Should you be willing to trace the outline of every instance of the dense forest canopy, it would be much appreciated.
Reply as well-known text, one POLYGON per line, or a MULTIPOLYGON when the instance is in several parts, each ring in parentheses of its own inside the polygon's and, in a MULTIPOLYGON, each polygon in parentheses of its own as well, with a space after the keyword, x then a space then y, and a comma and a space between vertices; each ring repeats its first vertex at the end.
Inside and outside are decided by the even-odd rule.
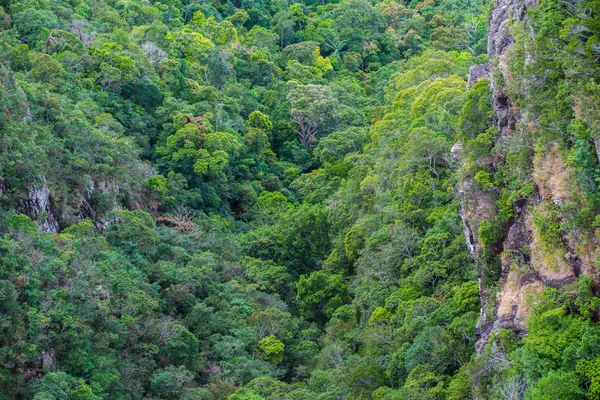
POLYGON ((537 156, 548 147, 567 155, 563 170, 576 169, 578 198, 569 203, 542 202, 532 217, 542 233, 538 247, 559 260, 564 230, 592 238, 600 220, 599 171, 594 145, 598 123, 599 9, 596 0, 561 1, 543 0, 529 14, 529 25, 515 21, 511 28, 516 42, 509 61, 515 76, 507 84, 514 103, 535 121, 540 133, 499 140, 491 82, 497 72, 467 85, 470 67, 488 62, 488 23, 494 5, 488 0, 322 0, 293 3, 289 0, 0 0, 0 399, 69 400, 134 399, 274 400, 357 399, 594 399, 600 392, 600 330, 594 277, 584 277, 568 287, 541 290, 532 303, 526 338, 505 329, 496 330, 483 350, 476 352, 483 291, 492 299, 500 289, 501 240, 514 219, 513 204, 537 194, 534 163, 563 164, 537 156), (498 211, 478 222, 477 235, 482 244, 476 265, 461 218, 461 195, 468 177, 473 177, 475 190, 493 197, 498 211), (490 159, 506 163, 497 169, 490 159))

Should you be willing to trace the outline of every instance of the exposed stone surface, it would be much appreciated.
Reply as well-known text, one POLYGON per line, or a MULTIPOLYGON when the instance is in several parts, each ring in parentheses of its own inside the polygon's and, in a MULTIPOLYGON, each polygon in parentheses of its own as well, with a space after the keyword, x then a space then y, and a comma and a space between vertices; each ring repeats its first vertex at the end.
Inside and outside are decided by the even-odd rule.
MULTIPOLYGON (((526 317, 526 293, 539 291, 544 286, 543 282, 528 269, 529 259, 525 248, 531 237, 530 218, 525 201, 517 201, 514 205, 515 216, 502 245, 495 253, 502 258, 502 269, 500 279, 500 289, 495 298, 491 298, 490 293, 483 280, 484 273, 479 258, 482 246, 477 236, 477 226, 481 221, 493 218, 497 211, 496 204, 497 194, 476 188, 473 177, 463 176, 461 188, 461 214, 469 248, 476 262, 482 306, 477 328, 478 341, 475 346, 480 353, 487 343, 492 332, 502 328, 512 329, 522 335, 525 331, 524 321, 526 317)), ((514 131, 521 117, 514 107, 503 85, 509 73, 506 61, 506 53, 513 42, 509 27, 510 18, 520 20, 524 17, 526 8, 535 5, 528 0, 496 0, 490 19, 488 42, 488 51, 491 63, 486 65, 471 67, 468 83, 469 88, 484 77, 490 77, 492 93, 493 121, 499 132, 497 143, 506 140, 514 131), (494 73, 501 77, 500 81, 494 80, 494 73)), ((497 156, 484 162, 494 170, 503 160, 497 156)))
POLYGON ((487 64, 483 64, 470 67, 468 81, 468 88, 470 88, 477 83, 480 79, 489 79, 490 77, 491 67, 489 63, 485 63, 487 64))
POLYGON ((541 198, 552 200, 557 206, 565 205, 570 199, 572 192, 571 183, 569 175, 569 168, 565 159, 559 152, 557 143, 553 143, 548 146, 546 154, 542 157, 537 157, 534 161, 534 170, 532 176, 540 193, 541 198))
POLYGON ((21 203, 22 211, 33 219, 38 221, 43 230, 47 232, 52 232, 57 233, 60 229, 57 213, 51 199, 50 189, 49 188, 45 177, 41 176, 39 182, 31 184, 29 191, 28 198, 21 203))
POLYGON ((521 116, 514 107, 512 101, 506 92, 506 83, 510 78, 510 71, 507 65, 507 52, 514 41, 510 31, 510 20, 523 21, 526 16, 526 10, 535 6, 535 0, 495 0, 491 16, 488 33, 488 54, 491 61, 490 71, 496 71, 498 75, 495 80, 492 72, 491 86, 493 94, 494 122, 499 131, 498 141, 502 141, 514 131, 521 116))
MULTIPOLYGON (((61 229, 77 223, 85 219, 91 220, 98 229, 103 230, 109 226, 110 222, 106 215, 113 210, 124 208, 131 210, 139 209, 152 211, 152 205, 139 185, 133 191, 129 186, 126 191, 121 188, 121 182, 116 179, 108 178, 103 179, 88 177, 83 187, 73 188, 68 194, 60 191, 53 192, 53 188, 60 187, 60 182, 53 182, 44 176, 40 176, 36 181, 30 184, 25 200, 18 201, 18 211, 27 215, 38 223, 44 231, 57 233, 61 229)), ((155 174, 155 170, 142 163, 130 172, 143 181, 155 174)), ((0 176, 0 196, 6 192, 4 181, 0 176)))
POLYGON ((597 158, 599 163, 600 163, 600 137, 594 137, 593 140, 596 151, 597 158))
MULTIPOLYGON (((570 235, 562 234, 555 246, 545 244, 533 221, 533 212, 551 216, 552 207, 562 207, 570 202, 574 190, 571 177, 572 172, 558 146, 550 143, 541 156, 535 158, 531 176, 535 184, 533 195, 526 199, 518 199, 513 202, 514 217, 509 223, 501 245, 491 250, 502 262, 497 294, 493 296, 483 280, 482 245, 477 235, 477 229, 483 220, 493 221, 497 211, 496 201, 499 193, 477 187, 472 176, 462 176, 460 190, 461 212, 467 244, 476 262, 482 306, 477 328, 477 351, 481 352, 489 340, 491 334, 499 329, 511 329, 519 336, 527 335, 526 322, 530 309, 532 296, 548 287, 560 288, 577 280, 582 271, 592 271, 596 252, 592 246, 584 246, 575 233, 570 235)), ((534 0, 496 0, 491 16, 488 41, 490 64, 472 67, 470 71, 469 88, 484 77, 489 77, 492 91, 493 122, 497 129, 496 148, 502 148, 502 144, 519 134, 528 136, 537 129, 536 121, 530 121, 516 109, 508 93, 507 86, 511 84, 511 72, 509 66, 510 49, 514 41, 510 31, 510 20, 526 21, 526 9, 536 6, 534 0)), ((501 151, 496 151, 492 157, 478 160, 478 164, 488 166, 493 172, 505 162, 501 151)), ((462 146, 455 146, 452 156, 456 161, 461 159, 454 153, 460 153, 462 146)))
POLYGON ((98 206, 94 199, 95 192, 100 192, 110 204, 117 204, 117 197, 120 191, 119 185, 113 181, 101 181, 96 183, 95 181, 90 179, 88 182, 88 186, 83 195, 78 198, 77 213, 79 218, 91 220, 98 229, 106 229, 110 223, 104 219, 105 215, 97 211, 98 206))
MULTIPOLYGON (((119 193, 119 187, 117 183, 104 181, 97 183, 91 180, 87 189, 83 195, 74 195, 68 204, 55 203, 46 179, 43 175, 39 181, 31 185, 27 199, 21 202, 21 211, 38 222, 44 231, 56 233, 60 231, 61 224, 67 226, 85 219, 91 220, 97 228, 104 229, 109 225, 105 218, 106 210, 100 212, 99 205, 95 204, 94 193, 99 191, 111 210, 117 203, 117 197, 119 193)), ((0 178, 0 190, 3 182, 0 178)))
POLYGON ((510 20, 524 21, 527 9, 536 7, 535 0, 495 0, 491 15, 488 32, 488 53, 491 59, 496 56, 503 54, 506 50, 514 41, 509 31, 510 20))
POLYGON ((54 371, 57 369, 58 365, 57 354, 55 348, 51 348, 47 351, 42 351, 41 354, 42 360, 42 364, 46 370, 50 371, 54 371))

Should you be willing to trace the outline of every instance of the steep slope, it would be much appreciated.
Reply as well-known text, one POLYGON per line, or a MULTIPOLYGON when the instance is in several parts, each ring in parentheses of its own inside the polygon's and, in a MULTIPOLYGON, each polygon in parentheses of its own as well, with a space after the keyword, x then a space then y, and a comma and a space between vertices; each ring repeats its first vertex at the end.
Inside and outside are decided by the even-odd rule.
POLYGON ((288 1, 0 0, 0 400, 200 399, 205 400, 362 400, 569 399, 600 398, 600 298, 598 294, 600 183, 600 2, 596 0, 473 0, 358 0, 288 1))
MULTIPOLYGON (((489 64, 471 68, 472 98, 484 103, 489 95, 487 132, 465 121, 463 140, 455 148, 455 155, 461 159, 461 214, 469 247, 477 265, 482 306, 478 327, 478 353, 482 352, 492 336, 502 329, 510 329, 518 336, 527 335, 527 318, 538 294, 547 288, 563 289, 576 282, 581 274, 598 279, 596 265, 598 240, 594 232, 594 217, 597 213, 597 184, 598 162, 591 154, 598 137, 597 122, 585 114, 579 104, 592 96, 592 84, 582 85, 586 78, 598 75, 598 68, 593 63, 593 50, 585 51, 585 43, 574 43, 572 31, 583 28, 590 18, 578 14, 582 20, 566 18, 570 11, 589 9, 590 4, 585 2, 560 3, 545 0, 538 3, 526 0, 496 0, 491 15, 488 40, 489 64), (584 72, 572 70, 577 61, 590 68, 584 72), (489 80, 491 92, 483 88, 489 80)), ((477 112, 475 105, 469 112, 477 112)))

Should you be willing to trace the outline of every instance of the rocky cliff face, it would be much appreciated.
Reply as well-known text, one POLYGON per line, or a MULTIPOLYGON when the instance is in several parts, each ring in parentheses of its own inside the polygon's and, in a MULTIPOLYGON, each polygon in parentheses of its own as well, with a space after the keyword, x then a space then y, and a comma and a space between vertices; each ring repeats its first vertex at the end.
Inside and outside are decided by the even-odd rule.
POLYGON ((47 232, 59 232, 60 228, 57 212, 52 200, 46 178, 41 175, 39 182, 33 183, 30 187, 28 197, 26 200, 22 201, 21 206, 23 213, 38 221, 43 230, 47 232))
MULTIPOLYGON (((85 130, 79 137, 87 139, 78 144, 62 142, 64 133, 56 133, 60 130, 68 130, 61 124, 68 119, 61 120, 60 127, 53 131, 52 122, 40 122, 36 120, 36 95, 32 95, 25 85, 21 86, 14 73, 4 63, 0 63, 0 158, 4 161, 0 168, 0 208, 13 210, 26 215, 38 222, 43 231, 55 233, 84 219, 90 219, 100 230, 107 227, 107 214, 113 210, 122 208, 155 210, 147 199, 150 195, 143 183, 156 173, 154 168, 138 159, 135 150, 127 144, 120 158, 114 156, 122 150, 115 146, 125 146, 118 128, 113 132, 111 127, 98 122, 88 125, 78 116, 73 117, 82 124, 77 126, 85 130), (69 163, 77 164, 70 159, 76 154, 78 168, 65 168, 69 163)), ((115 126, 120 124, 110 117, 115 126)))
MULTIPOLYGON (((58 233, 60 229, 86 219, 91 220, 97 228, 103 229, 109 226, 105 216, 111 210, 120 206, 118 197, 120 189, 118 183, 104 181, 96 182, 90 179, 87 188, 82 195, 77 191, 70 192, 70 198, 64 201, 57 201, 54 196, 45 176, 40 176, 38 180, 30 185, 27 198, 20 202, 18 210, 38 222, 42 229, 46 232, 58 233), (97 204, 97 197, 103 198, 104 205, 97 204)), ((4 182, 0 176, 0 195, 4 194, 5 189, 4 182)), ((142 208, 138 205, 134 204, 132 208, 142 208)))
MULTIPOLYGON (((537 121, 528 114, 526 109, 518 109, 510 95, 513 76, 511 69, 511 54, 515 41, 511 29, 514 20, 520 22, 528 29, 527 9, 535 7, 534 0, 495 0, 489 27, 488 48, 490 64, 471 68, 469 88, 482 78, 488 78, 491 84, 493 116, 493 123, 497 130, 492 152, 476 161, 479 168, 486 168, 492 175, 506 165, 507 147, 519 145, 531 147, 530 168, 523 171, 532 187, 528 195, 511 198, 512 213, 508 221, 498 218, 498 206, 504 187, 486 188, 476 184, 474 177, 468 174, 461 175, 461 212, 468 246, 476 262, 480 284, 482 305, 478 328, 477 348, 480 353, 489 341, 491 334, 500 329, 512 329, 519 337, 527 334, 526 322, 532 303, 533 295, 548 287, 561 288, 576 281, 580 274, 595 275, 596 239, 584 238, 576 229, 567 233, 561 229, 554 242, 548 244, 549 229, 543 222, 549 220, 560 226, 571 217, 568 210, 579 190, 573 178, 575 173, 566 161, 565 151, 557 143, 549 142, 535 149, 532 143, 538 126, 537 121), (479 228, 486 221, 500 232, 500 237, 493 246, 485 243, 479 228), (489 281, 490 269, 498 269, 495 280, 489 281)), ((460 144, 453 151, 460 153, 460 144)))

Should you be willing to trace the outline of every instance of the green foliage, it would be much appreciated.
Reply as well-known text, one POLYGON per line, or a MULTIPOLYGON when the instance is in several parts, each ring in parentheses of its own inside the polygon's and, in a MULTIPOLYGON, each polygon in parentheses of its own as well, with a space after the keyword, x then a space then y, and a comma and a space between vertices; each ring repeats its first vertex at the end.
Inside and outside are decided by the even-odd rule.
POLYGON ((478 282, 474 281, 469 281, 471 282, 466 282, 457 288, 453 298, 454 306, 460 312, 476 311, 479 307, 479 291, 478 282))
POLYGON ((149 255, 154 251, 159 239, 154 229, 155 222, 150 215, 140 210, 137 210, 132 212, 123 210, 124 211, 117 211, 112 214, 112 222, 107 237, 108 242, 123 249, 127 253, 134 257, 145 256, 149 255))
POLYGON ((259 111, 253 111, 248 117, 248 122, 250 127, 261 130, 267 133, 271 133, 272 129, 273 129, 273 125, 271 121, 268 116, 259 111))
POLYGON ((149 386, 152 393, 156 395, 167 399, 178 398, 184 391, 186 386, 191 382, 193 375, 182 366, 178 367, 170 366, 152 375, 149 380, 149 386))
POLYGON ((171 335, 167 340, 164 347, 161 350, 171 363, 176 365, 180 364, 193 365, 193 364, 197 357, 198 347, 198 339, 185 328, 181 327, 178 332, 171 335))
POLYGON ((543 206, 533 212, 533 219, 538 233, 545 247, 550 248, 562 247, 562 240, 560 236, 561 230, 560 219, 560 214, 554 204, 555 203, 546 202, 543 206))
POLYGON ((284 343, 277 339, 273 335, 265 337, 258 342, 258 348, 263 351, 267 360, 275 364, 280 364, 283 360, 284 350, 285 346, 284 343))
POLYGON ((248 389, 244 388, 242 388, 233 394, 228 397, 227 396, 227 400, 260 400, 264 399, 264 398, 248 389))
POLYGON ((320 270, 312 273, 308 276, 303 275, 298 282, 298 290, 297 299, 302 315, 309 319, 322 323, 326 322, 333 314, 336 309, 344 304, 348 298, 348 287, 343 276, 331 273, 325 270, 320 270))
MULTIPOLYGON (((353 0, 289 3, 278 1, 191 2, 9 1, 0 6, 0 271, 0 399, 396 399, 459 399, 473 397, 469 378, 479 307, 479 290, 458 211, 456 163, 449 151, 458 139, 466 173, 497 202, 498 216, 479 223, 477 235, 484 247, 483 257, 495 258, 507 224, 513 217, 513 203, 536 194, 530 172, 537 142, 563 141, 589 207, 578 209, 575 224, 587 232, 597 212, 598 165, 593 142, 597 135, 597 83, 593 73, 597 56, 597 15, 593 0, 571 5, 545 0, 530 14, 539 36, 533 44, 518 36, 513 51, 535 45, 542 56, 514 66, 515 85, 506 89, 540 125, 539 135, 520 130, 497 147, 489 82, 483 78, 467 92, 465 79, 471 65, 484 62, 489 1, 414 2, 353 0), (494 170, 486 159, 504 155, 507 163, 494 170), (520 77, 533 75, 538 85, 524 85, 520 77), (552 52, 557 42, 569 51, 552 52), (559 85, 567 75, 574 85, 559 85), (523 98, 534 99, 528 109, 523 98)), ((530 398, 597 395, 598 333, 593 321, 598 309, 592 282, 581 279, 578 299, 545 298, 529 320, 530 336, 517 343, 505 330, 495 338, 513 364, 511 376, 526 379, 530 398)), ((556 244, 566 226, 562 206, 535 209, 533 220, 545 243, 556 244)))
POLYGON ((461 400, 470 398, 472 395, 471 381, 468 375, 462 371, 454 375, 448 386, 447 395, 447 400, 461 400))
MULTIPOLYGON (((463 139, 468 142, 475 140, 478 136, 486 131, 492 126, 491 121, 493 116, 493 112, 491 102, 491 93, 489 80, 485 79, 480 79, 471 89, 467 94, 459 122, 461 127, 460 134, 463 139)), ((470 149, 469 153, 475 151, 470 149)))
POLYGON ((582 360, 578 361, 576 368, 576 372, 581 375, 585 377, 589 382, 589 388, 587 394, 588 397, 591 398, 597 397, 600 393, 600 358, 596 357, 595 359, 589 360, 582 360))
POLYGON ((387 323, 387 321, 391 318, 392 314, 384 308, 383 307, 379 307, 374 310, 369 319, 369 324, 376 324, 387 323))
POLYGON ((501 224, 484 220, 480 224, 477 233, 478 237, 482 244, 486 249, 491 249, 499 243, 504 237, 504 229, 501 224))
POLYGON ((579 386, 579 380, 574 372, 560 372, 550 371, 547 376, 544 377, 537 381, 530 389, 527 394, 527 398, 533 400, 555 398, 568 400, 569 399, 580 399, 583 393, 579 386))
POLYGON ((492 181, 491 180, 491 176, 489 172, 485 171, 480 171, 475 174, 474 179, 476 182, 484 188, 489 189, 494 187, 494 185, 492 181))
POLYGON ((258 284, 261 290, 268 292, 278 292, 282 294, 286 292, 286 289, 291 278, 286 267, 276 265, 271 261, 265 261, 247 257, 242 262, 247 271, 248 281, 258 284))

